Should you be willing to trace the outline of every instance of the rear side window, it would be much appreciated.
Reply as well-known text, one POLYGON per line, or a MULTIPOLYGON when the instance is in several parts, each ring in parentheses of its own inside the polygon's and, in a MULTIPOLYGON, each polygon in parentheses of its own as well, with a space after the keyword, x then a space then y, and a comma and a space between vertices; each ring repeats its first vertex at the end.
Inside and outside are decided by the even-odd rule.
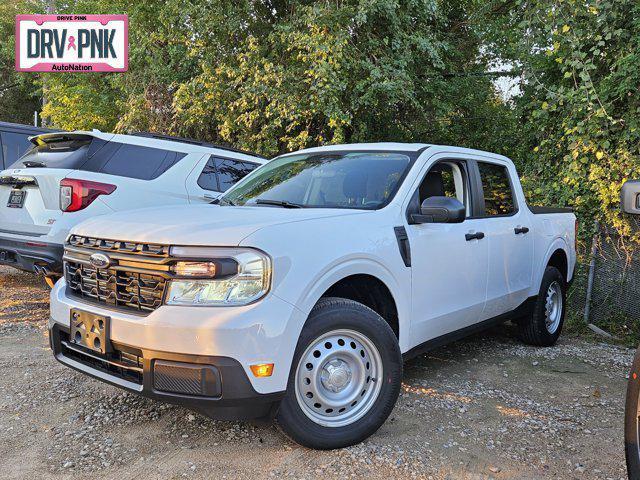
POLYGON ((2 155, 0 158, 0 167, 4 166, 8 166, 15 162, 19 158, 32 146, 28 139, 29 135, 25 134, 9 132, 2 132, 0 135, 0 139, 2 146, 2 155))
POLYGON ((224 192, 244 177, 260 165, 254 163, 222 158, 211 156, 208 161, 199 177, 197 182, 200 187, 206 190, 224 192))
POLYGON ((61 135, 60 137, 33 148, 15 164, 13 168, 35 167, 60 168, 88 171, 144 180, 151 180, 157 178, 187 155, 186 153, 116 142, 108 142, 91 136, 77 135, 61 135))
POLYGON ((514 214, 516 210, 514 198, 510 183, 508 170, 504 166, 482 162, 478 162, 478 166, 482 183, 485 205, 485 215, 490 216, 505 215, 514 214))
POLYGON ((165 172, 187 154, 160 149, 120 143, 110 142, 97 151, 80 170, 93 171, 106 174, 145 180, 153 180, 165 172))

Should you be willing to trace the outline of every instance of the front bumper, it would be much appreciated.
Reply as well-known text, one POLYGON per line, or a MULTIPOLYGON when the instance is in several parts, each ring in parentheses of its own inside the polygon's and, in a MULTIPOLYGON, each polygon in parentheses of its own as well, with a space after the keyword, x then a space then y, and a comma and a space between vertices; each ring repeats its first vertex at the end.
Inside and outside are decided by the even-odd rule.
POLYGON ((50 344, 56 359, 65 365, 102 381, 149 398, 183 406, 218 420, 239 420, 269 417, 276 411, 284 392, 261 394, 256 392, 239 362, 231 358, 216 356, 182 355, 135 348, 113 342, 114 352, 105 355, 90 351, 70 343, 68 329, 52 321, 50 332, 50 344))
POLYGON ((0 237, 0 264, 7 265, 23 270, 33 272, 41 267, 46 268, 45 272, 58 275, 62 274, 62 267, 63 245, 39 241, 36 237, 32 240, 18 240, 4 237, 0 237))
POLYGON ((51 291, 51 308, 50 329, 54 354, 64 364, 107 382, 149 397, 183 405, 215 418, 244 418, 264 416, 284 394, 298 337, 306 316, 301 311, 271 293, 255 304, 239 307, 202 307, 162 306, 147 315, 139 315, 125 311, 110 309, 105 305, 86 302, 67 292, 66 282, 62 278, 51 291), (68 351, 63 342, 69 331, 72 308, 110 318, 109 337, 116 350, 139 356, 141 371, 137 382, 132 382, 128 375, 114 375, 110 369, 96 368, 95 362, 78 362, 75 354, 68 351), (154 369, 158 360, 196 365, 209 365, 220 374, 220 394, 211 398, 163 392, 158 389, 154 369), (260 363, 274 363, 272 376, 255 378, 249 366, 260 363))

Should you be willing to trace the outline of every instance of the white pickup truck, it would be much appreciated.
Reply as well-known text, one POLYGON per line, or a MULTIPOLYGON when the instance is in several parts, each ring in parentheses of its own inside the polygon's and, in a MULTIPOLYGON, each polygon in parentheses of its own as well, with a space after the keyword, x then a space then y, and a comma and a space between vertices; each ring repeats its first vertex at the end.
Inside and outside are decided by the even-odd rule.
POLYGON ((576 217, 568 210, 528 207, 512 161, 500 155, 462 148, 421 144, 377 143, 314 148, 284 155, 255 170, 221 197, 217 205, 171 206, 118 213, 90 220, 74 227, 65 247, 65 276, 51 292, 50 342, 56 357, 62 363, 104 381, 158 400, 181 404, 215 418, 233 419, 272 416, 285 433, 300 444, 321 449, 344 447, 364 440, 380 427, 394 407, 401 385, 404 359, 509 319, 518 323, 524 342, 542 346, 553 346, 561 332, 565 310, 565 291, 574 274, 576 217))

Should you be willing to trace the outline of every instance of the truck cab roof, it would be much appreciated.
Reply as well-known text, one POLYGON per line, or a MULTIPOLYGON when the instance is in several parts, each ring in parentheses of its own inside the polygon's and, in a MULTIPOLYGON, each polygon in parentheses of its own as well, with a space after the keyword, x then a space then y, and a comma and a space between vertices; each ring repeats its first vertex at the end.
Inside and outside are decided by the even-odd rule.
POLYGON ((349 144, 329 145, 304 149, 282 155, 283 156, 336 151, 368 151, 412 152, 421 153, 426 150, 436 150, 462 154, 476 155, 498 159, 508 163, 513 163, 508 157, 491 152, 470 148, 456 146, 426 143, 383 142, 375 142, 371 143, 355 143, 349 144))

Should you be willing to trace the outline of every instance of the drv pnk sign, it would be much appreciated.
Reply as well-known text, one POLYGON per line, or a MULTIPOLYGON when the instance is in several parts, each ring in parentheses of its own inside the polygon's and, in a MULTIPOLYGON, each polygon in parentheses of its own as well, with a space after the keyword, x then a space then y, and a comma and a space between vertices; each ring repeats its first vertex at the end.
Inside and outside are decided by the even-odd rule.
POLYGON ((35 72, 122 72, 128 70, 128 15, 16 15, 16 45, 15 49, 16 59, 16 70, 35 72))

